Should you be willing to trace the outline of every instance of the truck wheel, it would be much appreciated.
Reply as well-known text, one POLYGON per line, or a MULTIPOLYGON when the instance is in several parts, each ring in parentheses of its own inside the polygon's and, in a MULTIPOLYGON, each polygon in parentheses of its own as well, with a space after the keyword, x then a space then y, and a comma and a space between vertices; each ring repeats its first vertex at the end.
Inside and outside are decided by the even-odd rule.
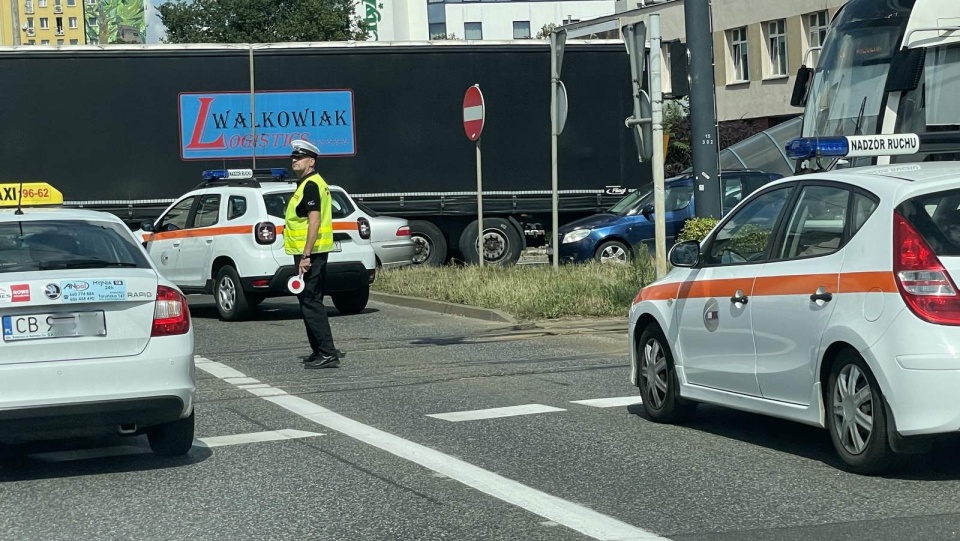
POLYGON ((334 305, 341 314, 347 315, 360 314, 365 308, 369 299, 369 285, 360 290, 334 294, 330 295, 334 305))
POLYGON ((151 427, 146 430, 149 445, 154 454, 162 456, 177 456, 187 454, 193 445, 195 426, 195 411, 188 417, 164 424, 151 427))
POLYGON ((225 265, 218 270, 214 284, 214 297, 220 317, 226 321, 237 321, 245 319, 250 315, 252 307, 244 290, 237 272, 230 265, 225 265))
POLYGON ((413 257, 413 265, 437 266, 441 266, 447 258, 447 242, 439 228, 430 222, 419 220, 408 221, 411 232, 411 239, 417 246, 419 250, 413 257))
MULTIPOLYGON (((484 240, 483 244, 484 264, 509 265, 516 263, 519 259, 523 248, 523 240, 520 233, 509 221, 503 218, 484 218, 484 240)), ((465 260, 471 264, 479 264, 479 259, 477 237, 478 222, 474 219, 463 232, 460 239, 459 246, 465 260)))

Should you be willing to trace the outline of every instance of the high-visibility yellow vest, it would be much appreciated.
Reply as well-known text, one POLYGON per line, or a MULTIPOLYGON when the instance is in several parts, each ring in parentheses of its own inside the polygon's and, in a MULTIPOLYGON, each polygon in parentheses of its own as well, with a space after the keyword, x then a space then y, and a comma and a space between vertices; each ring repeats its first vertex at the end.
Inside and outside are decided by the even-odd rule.
POLYGON ((320 224, 318 238, 310 253, 328 252, 334 249, 332 218, 332 205, 331 196, 328 186, 318 173, 313 173, 301 182, 288 203, 285 214, 285 222, 283 234, 285 252, 289 255, 304 254, 309 222, 307 217, 298 217, 296 210, 302 199, 305 186, 310 182, 317 184, 320 194, 320 224))

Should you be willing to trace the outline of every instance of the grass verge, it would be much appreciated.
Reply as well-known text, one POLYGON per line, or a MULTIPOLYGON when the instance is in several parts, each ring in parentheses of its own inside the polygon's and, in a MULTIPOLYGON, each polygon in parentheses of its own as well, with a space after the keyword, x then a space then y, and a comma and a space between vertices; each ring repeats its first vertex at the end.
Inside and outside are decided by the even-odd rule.
POLYGON ((561 266, 557 271, 550 265, 520 265, 503 268, 490 266, 407 267, 380 272, 372 287, 376 291, 502 310, 520 319, 544 319, 577 316, 595 317, 625 316, 637 292, 655 279, 656 270, 648 258, 639 258, 637 263, 625 265, 593 263, 561 266))

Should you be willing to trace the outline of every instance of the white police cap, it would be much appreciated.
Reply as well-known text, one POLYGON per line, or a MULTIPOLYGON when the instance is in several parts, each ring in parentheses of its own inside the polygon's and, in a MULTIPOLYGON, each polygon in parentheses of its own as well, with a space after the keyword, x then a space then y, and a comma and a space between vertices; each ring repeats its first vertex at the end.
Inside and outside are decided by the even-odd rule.
POLYGON ((293 148, 291 156, 308 156, 314 158, 318 158, 320 151, 316 146, 305 140, 300 139, 292 141, 292 146, 293 148))

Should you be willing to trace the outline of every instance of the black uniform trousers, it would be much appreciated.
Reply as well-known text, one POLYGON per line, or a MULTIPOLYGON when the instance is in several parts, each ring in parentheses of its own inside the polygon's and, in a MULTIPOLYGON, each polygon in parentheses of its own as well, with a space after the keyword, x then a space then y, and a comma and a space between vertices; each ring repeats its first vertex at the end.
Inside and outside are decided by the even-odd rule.
MULTIPOLYGON (((327 266, 328 252, 310 254, 311 268, 303 275, 304 287, 302 292, 297 295, 310 346, 315 354, 321 357, 336 357, 337 353, 323 300, 327 266)), ((303 256, 294 254, 294 262, 297 269, 303 256)))

